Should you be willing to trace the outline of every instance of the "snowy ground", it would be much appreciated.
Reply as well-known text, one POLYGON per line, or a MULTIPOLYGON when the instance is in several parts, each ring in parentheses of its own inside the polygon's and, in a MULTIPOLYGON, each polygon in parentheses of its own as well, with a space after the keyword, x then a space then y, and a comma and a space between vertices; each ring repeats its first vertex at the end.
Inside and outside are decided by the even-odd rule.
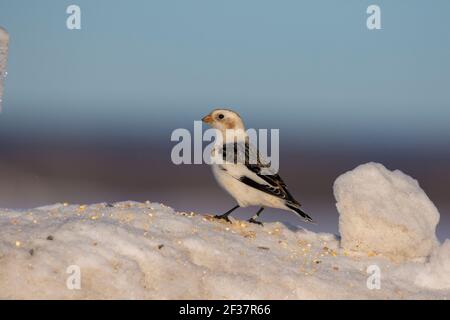
POLYGON ((448 276, 430 266, 420 262, 398 263, 374 254, 360 254, 341 249, 335 236, 328 234, 317 234, 302 230, 291 230, 279 223, 271 223, 262 227, 235 220, 233 224, 216 221, 209 217, 192 213, 178 213, 167 207, 153 203, 124 202, 108 207, 103 204, 84 206, 62 204, 21 212, 4 210, 0 212, 0 298, 54 298, 73 299, 104 298, 214 299, 282 299, 375 298, 386 299, 419 298, 450 298, 450 289, 438 290, 433 288, 442 282, 433 275, 448 276), (65 272, 72 265, 79 266, 81 273, 81 290, 67 288, 66 281, 72 275, 65 272), (367 280, 370 275, 366 271, 371 264, 380 267, 381 278, 380 289, 368 289, 367 280))
POLYGON ((80 205, 58 204, 26 211, 0 210, 0 298, 103 299, 119 298, 168 299, 363 299, 450 299, 450 240, 440 245, 433 234, 439 215, 416 181, 398 171, 392 172, 377 164, 367 164, 341 176, 335 183, 337 206, 341 216, 340 223, 341 240, 336 235, 315 233, 293 226, 288 226, 278 223, 267 223, 263 227, 236 220, 231 224, 213 219, 211 215, 179 212, 160 204, 128 202, 109 204, 80 205), (421 208, 420 214, 408 213, 406 202, 412 202, 421 208), (373 198, 368 198, 364 188, 369 186, 373 198), (426 246, 417 246, 418 241, 422 239, 426 246), (397 217, 396 207, 400 208, 401 218, 397 217), (411 246, 406 246, 405 237, 410 240, 411 246), (375 230, 381 236, 374 240, 375 230))

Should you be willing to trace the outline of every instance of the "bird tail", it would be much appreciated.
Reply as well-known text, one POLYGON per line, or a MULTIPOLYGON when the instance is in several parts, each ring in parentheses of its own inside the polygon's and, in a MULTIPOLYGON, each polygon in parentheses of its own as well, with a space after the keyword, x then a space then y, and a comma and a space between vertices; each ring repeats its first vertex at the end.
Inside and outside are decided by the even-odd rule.
POLYGON ((306 221, 308 222, 315 223, 311 217, 306 213, 299 208, 299 205, 291 203, 286 203, 286 206, 292 211, 296 213, 300 216, 306 221))

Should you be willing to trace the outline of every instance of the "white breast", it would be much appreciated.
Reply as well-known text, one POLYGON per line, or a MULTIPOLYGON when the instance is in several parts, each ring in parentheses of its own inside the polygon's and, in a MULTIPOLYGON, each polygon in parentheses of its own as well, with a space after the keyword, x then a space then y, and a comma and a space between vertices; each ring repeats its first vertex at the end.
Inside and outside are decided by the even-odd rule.
POLYGON ((237 179, 228 173, 230 171, 236 170, 236 166, 232 164, 217 165, 213 164, 212 169, 215 177, 218 182, 237 202, 241 207, 254 206, 259 206, 279 208, 284 209, 284 201, 280 200, 280 199, 248 186, 237 179))

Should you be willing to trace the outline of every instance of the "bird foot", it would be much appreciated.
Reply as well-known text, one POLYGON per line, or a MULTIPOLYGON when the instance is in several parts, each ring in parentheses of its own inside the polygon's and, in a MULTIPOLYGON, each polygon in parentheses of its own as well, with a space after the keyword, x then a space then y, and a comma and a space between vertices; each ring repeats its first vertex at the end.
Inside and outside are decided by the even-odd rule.
POLYGON ((232 223, 230 219, 229 220, 228 215, 215 215, 214 218, 216 219, 225 220, 227 222, 232 223))
POLYGON ((261 226, 264 226, 263 223, 252 218, 251 217, 248 221, 249 223, 253 223, 261 226))

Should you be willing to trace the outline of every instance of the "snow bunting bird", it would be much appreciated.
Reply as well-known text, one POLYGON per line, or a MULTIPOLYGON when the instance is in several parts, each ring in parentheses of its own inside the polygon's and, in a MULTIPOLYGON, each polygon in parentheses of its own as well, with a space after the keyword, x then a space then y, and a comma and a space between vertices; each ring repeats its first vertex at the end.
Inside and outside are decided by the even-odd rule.
POLYGON ((250 143, 242 120, 236 112, 226 109, 217 109, 201 119, 222 134, 222 139, 217 139, 212 151, 212 169, 215 177, 219 184, 237 201, 237 205, 225 213, 214 217, 230 222, 228 216, 239 207, 260 206, 260 208, 254 216, 247 221, 262 225, 257 219, 265 207, 277 208, 292 211, 302 217, 305 221, 312 222, 311 217, 300 209, 300 203, 293 198, 280 176, 273 171, 260 156, 258 150, 250 143))

